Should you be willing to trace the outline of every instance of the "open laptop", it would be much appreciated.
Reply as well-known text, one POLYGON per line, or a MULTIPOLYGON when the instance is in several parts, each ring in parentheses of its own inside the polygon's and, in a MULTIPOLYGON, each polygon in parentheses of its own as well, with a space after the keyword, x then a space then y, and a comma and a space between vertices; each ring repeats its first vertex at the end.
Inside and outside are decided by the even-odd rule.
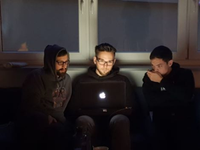
POLYGON ((125 82, 119 81, 102 81, 98 82, 82 82, 80 83, 80 87, 81 91, 80 92, 80 96, 81 108, 79 109, 81 112, 81 114, 92 115, 109 115, 113 114, 118 111, 125 109, 126 95, 126 86, 125 82))

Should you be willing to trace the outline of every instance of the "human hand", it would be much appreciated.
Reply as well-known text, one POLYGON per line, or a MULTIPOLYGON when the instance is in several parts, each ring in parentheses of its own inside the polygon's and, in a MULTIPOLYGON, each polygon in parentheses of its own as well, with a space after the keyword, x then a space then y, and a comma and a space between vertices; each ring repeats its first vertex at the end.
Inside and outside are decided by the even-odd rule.
POLYGON ((163 78, 161 74, 159 72, 151 71, 147 71, 147 75, 151 81, 155 82, 160 83, 163 78))
POLYGON ((56 123, 57 123, 57 120, 53 117, 50 115, 48 115, 48 122, 49 124, 56 123))

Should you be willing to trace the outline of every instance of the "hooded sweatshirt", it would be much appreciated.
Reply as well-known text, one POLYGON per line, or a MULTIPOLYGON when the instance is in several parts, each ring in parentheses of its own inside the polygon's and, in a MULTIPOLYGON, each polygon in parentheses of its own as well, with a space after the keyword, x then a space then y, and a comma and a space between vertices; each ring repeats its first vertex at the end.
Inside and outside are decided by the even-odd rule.
POLYGON ((25 81, 23 85, 22 108, 22 112, 25 113, 39 112, 44 114, 46 115, 50 115, 56 119, 61 122, 65 121, 64 112, 65 109, 70 99, 72 91, 71 82, 70 76, 66 73, 66 75, 62 77, 58 78, 56 73, 55 66, 56 58, 59 52, 65 48, 61 47, 57 45, 49 45, 45 48, 44 55, 44 67, 33 71, 27 76, 25 81))
POLYGON ((174 62, 172 66, 172 70, 168 75, 164 76, 160 83, 155 82, 151 81, 147 75, 146 73, 143 79, 143 92, 149 106, 150 110, 158 110, 167 111, 165 110, 172 111, 177 110, 177 106, 179 108, 187 106, 192 99, 194 90, 194 80, 193 76, 192 71, 188 69, 180 68, 179 64, 174 62))
POLYGON ((114 66, 109 74, 105 76, 100 76, 97 74, 96 73, 96 66, 91 66, 90 68, 89 66, 87 73, 80 76, 75 79, 73 83, 73 90, 72 99, 70 102, 70 109, 73 114, 76 114, 76 110, 80 108, 81 108, 80 99, 80 93, 79 93, 81 89, 80 88, 80 83, 83 82, 102 82, 117 81, 121 81, 126 83, 126 94, 125 107, 132 107, 135 99, 134 98, 134 92, 131 84, 128 78, 124 76, 119 74, 119 68, 115 66, 114 66))

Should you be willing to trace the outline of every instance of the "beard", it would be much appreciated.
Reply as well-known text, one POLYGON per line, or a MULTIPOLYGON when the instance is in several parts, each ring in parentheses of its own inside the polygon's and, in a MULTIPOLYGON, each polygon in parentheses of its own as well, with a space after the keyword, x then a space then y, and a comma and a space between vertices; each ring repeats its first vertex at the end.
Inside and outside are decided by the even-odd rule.
POLYGON ((64 77, 66 74, 67 69, 65 67, 64 69, 60 69, 56 71, 57 75, 57 76, 62 77, 64 77))
POLYGON ((112 70, 106 71, 101 71, 100 69, 96 68, 98 72, 101 76, 107 76, 110 72, 112 70))

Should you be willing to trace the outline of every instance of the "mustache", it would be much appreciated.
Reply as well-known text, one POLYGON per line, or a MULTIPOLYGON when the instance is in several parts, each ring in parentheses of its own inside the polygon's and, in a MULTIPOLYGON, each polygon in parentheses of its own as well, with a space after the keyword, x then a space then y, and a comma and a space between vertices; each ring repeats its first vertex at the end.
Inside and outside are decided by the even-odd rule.
POLYGON ((66 70, 68 69, 66 68, 63 68, 59 69, 59 71, 66 70))

